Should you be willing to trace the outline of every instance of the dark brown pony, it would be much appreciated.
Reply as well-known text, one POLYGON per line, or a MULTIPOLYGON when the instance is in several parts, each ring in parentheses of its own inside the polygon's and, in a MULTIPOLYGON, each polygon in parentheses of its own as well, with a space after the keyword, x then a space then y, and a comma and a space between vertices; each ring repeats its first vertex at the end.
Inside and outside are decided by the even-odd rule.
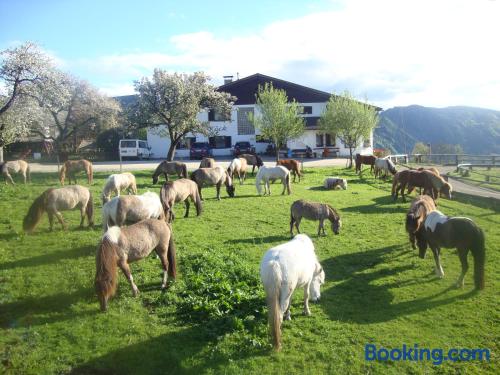
POLYGON ((86 173, 89 185, 93 184, 93 167, 91 162, 84 159, 78 160, 67 160, 63 165, 59 173, 60 184, 64 186, 66 174, 70 185, 72 177, 76 185, 77 183, 75 172, 83 171, 86 173))
POLYGON ((436 209, 435 203, 431 197, 427 195, 419 195, 413 200, 409 210, 406 216, 406 230, 409 235, 409 240, 411 244, 413 249, 416 249, 416 234, 425 221, 428 214, 436 209))
POLYGON ((366 155, 356 154, 355 161, 355 172, 357 173, 361 173, 361 168, 362 164, 369 165, 371 166, 370 171, 372 173, 373 173, 376 157, 372 155, 366 155))
POLYGON ((437 200, 439 192, 445 195, 451 200, 451 195, 452 189, 451 185, 442 178, 431 171, 425 170, 421 171, 415 170, 404 170, 394 174, 391 194, 394 200, 396 200, 398 196, 398 192, 401 192, 403 202, 406 202, 405 198, 404 191, 407 186, 409 187, 409 192, 407 194, 415 187, 419 187, 423 188, 425 194, 430 195, 435 200, 437 200))
POLYGON ((293 181, 294 183, 297 175, 300 183, 300 180, 302 175, 300 171, 300 162, 296 160, 292 159, 280 159, 282 160, 278 160, 276 165, 280 165, 285 167, 289 170, 290 170, 294 177, 293 181))
POLYGON ((262 160, 258 155, 252 154, 241 154, 237 157, 242 158, 243 158, 247 160, 247 165, 251 165, 252 167, 252 176, 254 173, 255 167, 259 168, 264 165, 263 161, 262 160))
POLYGON ((440 261, 440 247, 457 249, 462 268, 461 274, 458 279, 456 285, 459 288, 463 287, 465 275, 468 269, 467 255, 471 250, 474 260, 474 278, 475 288, 479 290, 484 289, 485 283, 484 277, 485 255, 485 239, 483 231, 469 218, 461 217, 447 217, 437 210, 430 213, 427 217, 424 224, 416 234, 420 258, 424 258, 428 245, 431 249, 435 258, 436 268, 436 272, 439 277, 443 277, 444 273, 440 261))

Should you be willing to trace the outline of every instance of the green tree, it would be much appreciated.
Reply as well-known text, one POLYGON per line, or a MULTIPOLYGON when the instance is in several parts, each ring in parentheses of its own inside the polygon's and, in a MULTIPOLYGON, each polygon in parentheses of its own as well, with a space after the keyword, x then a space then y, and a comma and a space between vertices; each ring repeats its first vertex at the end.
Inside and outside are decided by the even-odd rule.
POLYGON ((250 116, 250 120, 259 131, 264 138, 272 140, 276 147, 276 160, 279 160, 279 148, 286 145, 287 141, 298 137, 304 133, 305 129, 305 123, 303 118, 299 116, 301 109, 300 105, 294 100, 290 102, 284 90, 274 88, 272 84, 265 83, 264 87, 259 87, 259 91, 256 95, 256 116, 250 116))
POLYGON ((413 154, 417 154, 428 155, 430 150, 428 145, 425 144, 421 142, 417 142, 414 146, 412 153, 413 154))
POLYGON ((176 148, 179 143, 188 133, 210 135, 217 130, 211 129, 209 121, 200 121, 198 117, 199 113, 211 109, 216 111, 226 118, 230 118, 232 106, 236 98, 225 92, 218 92, 215 86, 208 83, 210 78, 202 72, 196 72, 190 75, 176 73, 172 74, 160 69, 155 69, 151 79, 145 77, 135 83, 135 89, 138 94, 138 101, 128 109, 129 126, 136 129, 145 128, 150 128, 160 135, 167 135, 171 141, 166 160, 172 160, 175 154, 176 148))
POLYGON ((350 155, 350 167, 352 167, 353 157, 353 150, 357 148, 359 144, 369 137, 376 126, 378 122, 378 116, 376 108, 365 101, 364 103, 357 101, 347 90, 343 94, 339 95, 332 94, 320 119, 320 128, 327 133, 335 134, 349 149, 350 155))

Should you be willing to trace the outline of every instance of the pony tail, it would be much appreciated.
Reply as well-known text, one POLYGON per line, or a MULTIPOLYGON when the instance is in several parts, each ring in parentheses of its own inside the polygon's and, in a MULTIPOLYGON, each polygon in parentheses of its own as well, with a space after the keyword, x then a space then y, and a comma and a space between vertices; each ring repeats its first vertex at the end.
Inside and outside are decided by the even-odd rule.
POLYGON ((475 288, 479 290, 484 289, 485 285, 485 273, 484 269, 485 263, 485 239, 483 231, 479 228, 477 228, 477 232, 475 244, 475 251, 472 252, 474 259, 474 276, 475 288))
POLYGON ((64 186, 64 182, 66 173, 66 164, 64 163, 61 168, 59 172, 59 179, 62 186, 64 186))
POLYGON ((90 163, 88 167, 88 174, 89 184, 92 185, 93 183, 93 167, 91 163, 90 163))
POLYGON ((268 273, 267 278, 264 282, 264 284, 266 295, 266 301, 268 308, 268 318, 273 344, 274 348, 277 350, 281 350, 281 330, 282 314, 279 302, 280 296, 280 289, 282 281, 282 277, 281 270, 278 263, 275 261, 271 261, 267 269, 268 273))
POLYGON ((93 196, 92 193, 89 188, 89 199, 87 203, 86 210, 86 214, 88 219, 88 223, 89 227, 93 226, 94 222, 93 220, 94 210, 93 196))
POLYGON ((186 164, 183 164, 182 167, 182 174, 183 178, 187 178, 187 168, 186 164))
POLYGON ((261 188, 261 182, 262 176, 261 169, 260 167, 257 173, 255 182, 257 191, 260 196, 262 191, 261 188))
MULTIPOLYGON (((167 259, 169 263, 168 274, 171 277, 175 279, 176 277, 176 249, 174 241, 173 236, 172 230, 170 230, 170 237, 168 247, 167 255, 167 259)), ((171 229, 171 227, 169 224, 169 228, 171 229)))
POLYGON ((24 218, 23 223, 23 230, 26 232, 32 232, 40 221, 42 216, 46 209, 48 194, 55 189, 51 188, 45 191, 37 198, 34 201, 30 207, 27 214, 24 218))
POLYGON ((31 173, 29 164, 28 163, 26 174, 27 172, 27 182, 31 183, 31 173))
POLYGON ((111 242, 107 236, 105 236, 98 248, 96 256, 96 269, 95 286, 99 301, 103 312, 107 309, 107 300, 114 295, 116 291, 118 281, 117 272, 117 264, 118 256, 116 251, 117 249, 117 245, 111 242))
POLYGON ((197 216, 199 216, 202 212, 203 208, 202 203, 198 189, 196 189, 194 193, 195 197, 195 203, 197 212, 197 216))
POLYGON ((394 174, 393 180, 391 192, 391 197, 392 195, 393 199, 396 199, 396 187, 399 180, 397 176, 395 175, 394 174))
POLYGON ((285 179, 288 193, 289 196, 291 193, 290 177, 290 173, 288 173, 285 179))

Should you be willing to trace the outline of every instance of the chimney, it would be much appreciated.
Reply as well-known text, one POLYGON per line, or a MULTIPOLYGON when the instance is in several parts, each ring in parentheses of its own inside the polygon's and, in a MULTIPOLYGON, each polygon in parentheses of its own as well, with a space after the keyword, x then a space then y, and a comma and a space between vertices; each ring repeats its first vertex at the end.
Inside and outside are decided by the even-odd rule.
POLYGON ((223 76, 224 80, 224 85, 232 82, 233 80, 233 75, 226 75, 228 76, 223 76))

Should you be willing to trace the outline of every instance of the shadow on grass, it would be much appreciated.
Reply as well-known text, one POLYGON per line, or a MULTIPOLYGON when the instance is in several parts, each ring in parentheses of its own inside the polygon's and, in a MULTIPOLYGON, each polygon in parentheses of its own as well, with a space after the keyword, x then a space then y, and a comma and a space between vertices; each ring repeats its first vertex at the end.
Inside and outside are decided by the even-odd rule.
POLYGON ((278 241, 289 241, 291 237, 288 235, 271 235, 273 236, 260 237, 256 237, 240 239, 234 239, 228 240, 223 243, 227 244, 254 244, 256 243, 261 244, 270 243, 278 241))
POLYGON ((5 270, 17 268, 22 268, 35 267, 55 263, 64 260, 81 258, 82 257, 95 256, 95 246, 84 246, 82 247, 69 249, 60 251, 56 251, 38 256, 8 262, 0 263, 0 270, 5 270))
POLYGON ((362 205, 347 207, 342 209, 343 212, 350 212, 368 214, 372 213, 376 214, 383 213, 402 213, 407 211, 403 210, 397 205, 395 203, 390 195, 386 196, 383 196, 372 199, 373 204, 362 205))
POLYGON ((493 198, 481 197, 457 192, 453 192, 453 200, 463 203, 472 205, 477 206, 484 209, 490 209, 496 212, 496 213, 500 212, 500 200, 493 198))
POLYGON ((438 293, 421 298, 397 303, 393 303, 394 296, 390 290, 412 285, 418 285, 425 288, 425 284, 440 282, 433 273, 417 278, 404 278, 404 273, 413 269, 411 264, 400 266, 379 268, 377 265, 386 263, 386 258, 392 260, 401 257, 415 257, 414 252, 405 250, 403 246, 396 245, 388 248, 382 248, 368 251, 342 255, 331 258, 322 263, 327 275, 333 275, 333 279, 341 282, 321 294, 327 302, 323 306, 331 319, 362 324, 385 322, 407 315, 421 312, 444 305, 450 304, 474 296, 477 292, 473 290, 467 293, 446 298, 437 298, 450 292, 455 287, 448 287, 438 293), (403 276, 401 281, 381 284, 378 280, 397 275, 403 276))

